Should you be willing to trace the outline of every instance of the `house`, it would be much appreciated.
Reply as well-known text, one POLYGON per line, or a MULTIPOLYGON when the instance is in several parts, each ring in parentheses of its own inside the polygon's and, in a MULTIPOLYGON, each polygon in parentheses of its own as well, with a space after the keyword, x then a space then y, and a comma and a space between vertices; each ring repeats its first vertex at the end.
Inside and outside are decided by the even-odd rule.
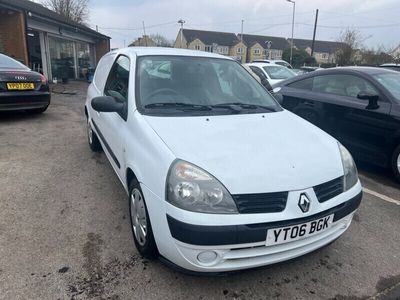
MULTIPOLYGON (((321 64, 326 63, 336 63, 336 54, 341 45, 339 42, 329 41, 325 41, 315 40, 314 47, 314 53, 313 55, 317 63, 321 64)), ((312 40, 302 39, 294 39, 293 42, 295 48, 304 50, 311 55, 312 44, 312 40)), ((287 40, 291 43, 290 39, 287 40)))
POLYGON ((244 34, 238 34, 238 39, 243 41, 247 46, 247 61, 250 62, 260 59, 282 59, 282 55, 284 50, 289 47, 289 45, 286 39, 282 37, 277 37, 256 35, 244 34))
POLYGON ((232 57, 237 59, 244 63, 246 62, 247 46, 241 41, 237 37, 234 33, 220 32, 198 30, 186 29, 181 29, 178 33, 177 37, 174 44, 174 48, 181 48, 197 50, 216 53, 232 57))
POLYGON ((140 37, 130 44, 129 43, 129 47, 137 46, 146 47, 155 47, 157 46, 156 42, 147 35, 142 35, 144 36, 140 37))
POLYGON ((41 5, 28 0, 0 0, 0 52, 19 60, 34 70, 42 73, 51 80, 56 77, 74 79, 85 78, 89 68, 94 67, 103 55, 110 50, 110 37, 104 35, 81 24, 72 21, 48 9, 41 5))

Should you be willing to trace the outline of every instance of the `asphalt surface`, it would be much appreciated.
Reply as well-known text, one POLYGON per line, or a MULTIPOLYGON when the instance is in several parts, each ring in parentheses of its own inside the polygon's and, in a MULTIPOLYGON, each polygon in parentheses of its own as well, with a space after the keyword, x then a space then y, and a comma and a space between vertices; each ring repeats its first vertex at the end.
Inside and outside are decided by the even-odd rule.
POLYGON ((400 206, 388 200, 400 200, 400 188, 385 170, 359 165, 360 175, 364 186, 368 190, 349 230, 338 240, 329 246, 306 256, 281 264, 219 277, 200 277, 183 274, 172 270, 158 261, 148 261, 141 258, 134 247, 129 221, 127 196, 104 155, 92 153, 87 144, 83 107, 87 85, 83 83, 71 83, 66 90, 76 90, 78 95, 64 95, 54 94, 52 104, 44 114, 35 116, 23 113, 13 114, 0 114, 0 299, 245 299, 400 299, 400 206))

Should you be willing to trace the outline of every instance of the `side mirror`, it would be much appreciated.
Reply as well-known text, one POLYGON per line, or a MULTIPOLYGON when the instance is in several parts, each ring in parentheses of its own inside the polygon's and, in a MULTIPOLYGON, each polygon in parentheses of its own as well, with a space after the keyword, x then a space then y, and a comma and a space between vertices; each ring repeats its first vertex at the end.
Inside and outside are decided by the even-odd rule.
POLYGON ((378 103, 379 97, 379 95, 369 92, 361 91, 357 96, 358 99, 363 100, 367 100, 368 102, 368 106, 367 104, 366 109, 371 110, 378 109, 379 107, 378 103))
POLYGON ((96 111, 101 112, 116 112, 120 114, 123 113, 124 108, 124 104, 120 102, 117 101, 114 97, 108 96, 100 96, 92 99, 91 104, 92 108, 96 111))

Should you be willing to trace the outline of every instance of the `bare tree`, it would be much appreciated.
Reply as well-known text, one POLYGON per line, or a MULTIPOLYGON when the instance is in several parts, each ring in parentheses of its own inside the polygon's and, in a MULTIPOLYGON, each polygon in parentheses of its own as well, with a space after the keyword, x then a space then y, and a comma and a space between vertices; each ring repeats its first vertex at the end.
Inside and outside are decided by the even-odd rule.
POLYGON ((342 66, 345 65, 349 65, 353 63, 354 57, 361 44, 361 33, 356 29, 348 28, 344 31, 342 31, 337 41, 339 44, 337 52, 337 63, 342 66))
POLYGON ((157 33, 155 34, 150 35, 150 38, 158 45, 156 46, 163 47, 172 47, 173 42, 169 40, 164 36, 160 34, 157 33))
POLYGON ((42 4, 48 8, 58 13, 71 20, 79 23, 84 24, 88 21, 89 16, 89 12, 88 8, 89 0, 42 0, 42 4))
POLYGON ((382 45, 381 45, 376 48, 368 49, 364 49, 362 52, 362 63, 368 65, 374 66, 378 66, 385 63, 391 63, 395 61, 395 60, 389 53, 388 49, 386 48, 382 45))

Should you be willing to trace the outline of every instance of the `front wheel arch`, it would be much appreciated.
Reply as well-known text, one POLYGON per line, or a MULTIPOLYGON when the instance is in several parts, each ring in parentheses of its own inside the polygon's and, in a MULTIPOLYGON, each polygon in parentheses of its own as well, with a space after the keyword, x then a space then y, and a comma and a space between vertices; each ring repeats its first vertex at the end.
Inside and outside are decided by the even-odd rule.
POLYGON ((128 190, 133 180, 139 181, 137 177, 133 171, 129 166, 126 171, 126 185, 128 190))

